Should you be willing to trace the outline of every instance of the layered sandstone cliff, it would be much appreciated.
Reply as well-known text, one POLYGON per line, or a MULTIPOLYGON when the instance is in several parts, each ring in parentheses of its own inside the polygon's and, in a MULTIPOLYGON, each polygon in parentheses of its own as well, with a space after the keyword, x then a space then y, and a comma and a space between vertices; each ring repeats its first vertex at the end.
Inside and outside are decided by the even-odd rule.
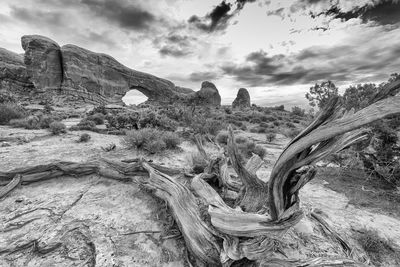
POLYGON ((35 35, 28 35, 21 38, 22 47, 25 51, 24 60, 16 53, 0 51, 0 79, 1 85, 5 84, 9 87, 14 87, 14 83, 23 89, 33 88, 37 94, 45 93, 59 99, 74 101, 81 101, 99 104, 122 104, 122 98, 128 91, 135 89, 147 96, 149 101, 161 103, 174 103, 178 102, 190 104, 213 106, 219 106, 221 101, 217 88, 211 82, 204 82, 200 91, 196 92, 190 89, 175 86, 172 82, 149 74, 131 69, 123 65, 109 55, 98 53, 73 45, 65 45, 61 47, 54 41, 46 37, 35 35))

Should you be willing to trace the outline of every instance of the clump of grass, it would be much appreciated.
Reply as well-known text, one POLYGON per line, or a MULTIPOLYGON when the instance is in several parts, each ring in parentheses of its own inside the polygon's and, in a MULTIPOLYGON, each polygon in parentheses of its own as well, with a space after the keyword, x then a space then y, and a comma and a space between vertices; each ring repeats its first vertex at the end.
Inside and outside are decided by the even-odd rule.
POLYGON ((166 149, 175 149, 180 145, 182 141, 179 137, 178 135, 173 132, 164 132, 163 135, 163 141, 164 141, 166 145, 166 149))
POLYGON ((123 141, 124 145, 128 148, 141 149, 147 151, 151 153, 156 153, 166 149, 174 149, 178 147, 182 140, 173 132, 167 132, 154 128, 142 128, 144 129, 128 131, 124 137, 123 136, 123 141))
POLYGON ((390 241, 383 238, 374 230, 364 228, 359 231, 361 233, 355 238, 358 242, 365 251, 370 258, 374 266, 381 266, 382 263, 389 261, 395 263, 395 267, 400 265, 400 250, 390 241))
POLYGON ((57 122, 52 122, 49 126, 49 128, 50 132, 54 135, 58 135, 62 133, 66 133, 66 128, 65 124, 55 121, 57 122))

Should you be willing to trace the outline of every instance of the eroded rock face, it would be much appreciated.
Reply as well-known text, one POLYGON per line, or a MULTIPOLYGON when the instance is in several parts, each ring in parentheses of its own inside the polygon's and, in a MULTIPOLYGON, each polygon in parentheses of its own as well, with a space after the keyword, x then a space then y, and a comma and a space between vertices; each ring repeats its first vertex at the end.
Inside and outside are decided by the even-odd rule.
POLYGON ((240 88, 237 94, 237 96, 235 100, 233 101, 232 106, 234 108, 246 108, 251 106, 250 100, 250 96, 248 91, 244 88, 240 88))
POLYGON ((195 92, 193 96, 191 97, 190 102, 196 105, 207 106, 220 106, 221 104, 221 98, 219 94, 218 90, 214 84, 210 82, 206 81, 204 81, 201 86, 201 88, 199 91, 195 92))
POLYGON ((61 61, 62 59, 59 45, 54 41, 46 37, 35 35, 22 36, 21 41, 22 47, 25 51, 24 62, 26 66, 28 75, 35 86, 36 89, 43 92, 49 89, 60 89, 63 79, 63 73, 61 61))
POLYGON ((23 60, 23 56, 5 49, 0 48, 0 90, 6 90, 14 94, 21 95, 19 94, 30 93, 28 92, 34 88, 27 74, 26 68, 23 60))
POLYGON ((124 95, 131 89, 136 89, 146 95, 150 100, 163 101, 168 102, 179 95, 173 83, 167 80, 162 79, 152 75, 130 69, 121 64, 110 56, 103 54, 93 52, 74 45, 66 45, 61 48, 63 60, 64 79, 62 84, 63 90, 71 92, 84 98, 95 102, 116 103, 120 103, 124 95))
POLYGON ((10 80, 21 82, 21 88, 31 85, 37 98, 45 98, 49 97, 56 102, 87 102, 95 104, 123 104, 122 98, 128 91, 135 89, 147 96, 149 102, 166 103, 170 104, 181 103, 211 106, 220 106, 221 98, 215 85, 209 82, 203 82, 200 91, 196 92, 190 89, 176 86, 171 81, 131 69, 123 65, 109 55, 98 53, 73 45, 66 45, 61 47, 54 41, 46 37, 35 35, 28 35, 21 38, 22 47, 25 51, 24 60, 16 54, 3 53, 7 60, 0 62, 0 69, 2 73, 0 77, 1 84, 6 83, 10 80))

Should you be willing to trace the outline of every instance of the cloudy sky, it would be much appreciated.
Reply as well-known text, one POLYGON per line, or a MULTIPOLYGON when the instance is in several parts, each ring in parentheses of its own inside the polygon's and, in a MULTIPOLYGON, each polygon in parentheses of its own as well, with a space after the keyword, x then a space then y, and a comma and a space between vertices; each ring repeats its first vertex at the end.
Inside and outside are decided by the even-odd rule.
POLYGON ((20 37, 26 34, 38 34, 50 37, 61 45, 72 43, 94 51, 110 54, 126 66, 171 80, 178 85, 198 90, 202 81, 207 80, 214 82, 219 90, 224 104, 230 104, 235 97, 238 89, 245 86, 249 91, 253 102, 262 105, 306 105, 304 94, 312 84, 325 80, 331 79, 343 90, 348 84, 385 81, 392 72, 400 72, 400 2, 396 0, 236 0, 229 1, 207 0, 0 0, 0 46, 21 54, 20 37))

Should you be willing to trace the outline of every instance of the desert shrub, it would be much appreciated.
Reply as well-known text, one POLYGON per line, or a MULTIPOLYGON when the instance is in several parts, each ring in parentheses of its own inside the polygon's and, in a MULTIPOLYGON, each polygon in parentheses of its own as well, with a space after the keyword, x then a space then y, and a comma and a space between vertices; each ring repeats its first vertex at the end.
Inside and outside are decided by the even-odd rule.
POLYGON ((100 114, 107 115, 108 112, 107 111, 105 105, 101 105, 94 107, 94 109, 89 112, 88 115, 90 116, 96 114, 100 114))
POLYGON ((39 128, 44 129, 45 129, 49 128, 51 123, 57 120, 59 118, 54 117, 50 115, 44 115, 40 117, 39 118, 39 128))
POLYGON ((91 120, 91 121, 95 122, 96 125, 100 125, 104 124, 105 115, 101 113, 96 113, 87 117, 87 120, 91 120))
POLYGON ((125 145, 129 148, 132 148, 143 149, 146 141, 148 140, 161 138, 159 133, 156 129, 152 128, 144 128, 144 129, 128 131, 124 137, 123 136, 123 141, 125 145))
POLYGON ((259 126, 261 127, 268 128, 269 127, 268 123, 262 122, 262 124, 261 122, 259 126))
POLYGON ((261 158, 264 158, 265 154, 266 156, 266 151, 262 146, 258 145, 256 145, 253 150, 252 153, 256 154, 257 155, 261 158))
POLYGON ((22 118, 26 116, 26 114, 22 107, 16 104, 10 103, 2 103, 4 104, 0 104, 0 125, 4 125, 8 123, 10 120, 14 119, 18 119, 22 118))
POLYGON ((88 142, 91 138, 91 137, 88 133, 85 133, 81 134, 79 139, 78 142, 88 142))
POLYGON ((128 131, 123 138, 123 142, 126 147, 131 148, 141 149, 147 151, 151 153, 156 153, 161 151, 165 149, 172 149, 177 147, 181 142, 180 138, 174 133, 170 132, 165 132, 155 128, 142 128, 144 129, 134 130, 128 131))
POLYGON ((300 123, 300 120, 296 119, 294 119, 293 122, 296 123, 300 123))
POLYGON ((140 128, 146 128, 151 127, 158 128, 162 130, 170 131, 174 131, 178 128, 176 127, 178 126, 176 122, 168 118, 166 115, 162 114, 158 114, 154 112, 142 112, 139 117, 138 123, 140 126, 140 128))
POLYGON ((162 140, 147 140, 144 145, 143 149, 149 152, 149 153, 154 154, 166 149, 167 147, 166 143, 162 140))
POLYGON ((286 122, 286 126, 289 128, 296 128, 296 127, 293 123, 289 122, 286 122))
POLYGON ((226 145, 228 141, 228 132, 224 131, 222 131, 217 134, 216 139, 217 143, 221 144, 226 145))
POLYGON ((244 124, 238 128, 240 128, 240 130, 245 131, 247 130, 247 126, 244 124))
POLYGON ((246 142, 239 144, 238 143, 238 148, 241 154, 245 157, 251 157, 252 155, 252 153, 255 147, 256 146, 254 142, 250 141, 247 140, 246 142))
POLYGON ((250 132, 253 133, 258 133, 258 127, 252 127, 251 129, 250 127, 250 132))
POLYGON ((40 129, 40 121, 39 117, 35 116, 29 116, 29 117, 18 119, 14 119, 9 122, 9 126, 10 125, 17 128, 34 129, 40 129))
POLYGON ((291 113, 294 115, 302 117, 306 116, 305 115, 305 109, 301 109, 300 107, 296 106, 295 105, 292 109, 291 113))
POLYGON ((62 133, 66 133, 66 128, 65 124, 55 121, 57 122, 52 122, 49 127, 50 132, 54 135, 58 135, 62 133))
POLYGON ((266 138, 268 142, 273 142, 276 138, 276 133, 274 132, 270 132, 266 134, 266 138))
POLYGON ((78 129, 81 130, 90 130, 90 131, 98 129, 96 127, 96 126, 95 122, 87 119, 82 119, 77 125, 78 129))
POLYGON ((280 122, 278 121, 274 121, 273 124, 275 126, 280 126, 280 122))
POLYGON ((235 138, 235 143, 240 144, 246 143, 247 141, 247 139, 246 138, 242 136, 239 136, 235 138))
POLYGON ((394 245, 389 241, 379 236, 378 231, 367 229, 362 229, 358 232, 362 232, 356 238, 358 242, 367 254, 371 260, 374 266, 380 266, 386 257, 392 258, 397 264, 400 264, 400 251, 394 248, 394 245))
POLYGON ((162 140, 164 141, 166 145, 166 149, 175 149, 180 145, 182 141, 178 135, 176 133, 172 132, 164 132, 162 136, 162 140))
POLYGON ((140 114, 138 112, 134 112, 130 111, 132 112, 124 112, 116 114, 108 114, 106 117, 107 122, 106 126, 107 128, 124 129, 138 129, 138 123, 140 114))
POLYGON ((219 131, 223 129, 224 128, 224 124, 220 121, 215 120, 211 119, 206 119, 204 120, 196 120, 191 126, 195 133, 205 134, 203 135, 209 134, 213 136, 217 135, 219 131))
POLYGON ((256 132, 261 133, 266 133, 267 132, 267 128, 263 127, 258 127, 258 131, 256 132))

